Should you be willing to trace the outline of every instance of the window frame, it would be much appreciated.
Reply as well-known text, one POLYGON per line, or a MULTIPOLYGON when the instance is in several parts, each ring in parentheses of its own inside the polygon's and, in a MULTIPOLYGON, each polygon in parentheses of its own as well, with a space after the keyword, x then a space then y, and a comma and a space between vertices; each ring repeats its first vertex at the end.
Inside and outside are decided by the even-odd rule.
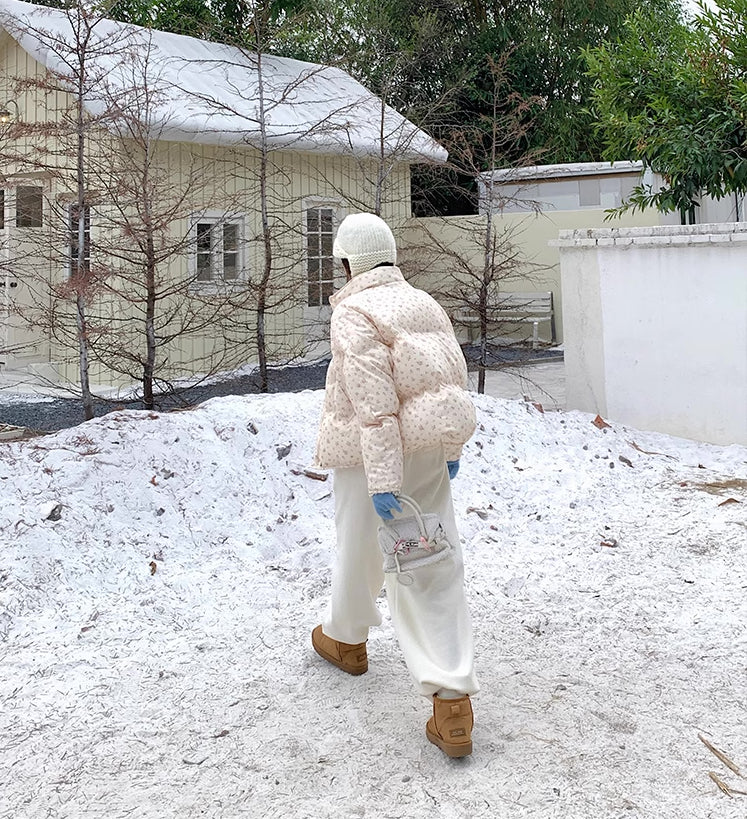
POLYGON ((188 272, 191 288, 203 290, 217 288, 244 286, 248 280, 245 236, 246 232, 246 214, 211 210, 191 215, 189 222, 188 239, 188 272), (213 244, 212 239, 209 253, 211 264, 210 278, 200 278, 200 268, 199 261, 201 253, 199 246, 200 237, 198 228, 202 225, 210 225, 209 234, 214 236, 216 227, 222 228, 218 232, 217 241, 213 244), (224 276, 226 252, 235 255, 236 276, 229 278, 224 276), (236 226, 235 250, 225 251, 226 234, 224 229, 229 226, 236 226), (219 266, 219 275, 214 274, 219 266))
POLYGON ((14 187, 14 208, 15 212, 14 221, 14 227, 19 230, 32 230, 39 229, 44 227, 45 214, 44 197, 44 186, 32 181, 27 182, 18 182, 14 187), (22 189, 34 190, 39 192, 40 203, 38 224, 20 224, 21 213, 20 208, 20 193, 22 189))
POLYGON ((336 229, 344 216, 344 209, 340 201, 314 197, 308 197, 302 203, 302 209, 304 273, 304 307, 308 310, 326 311, 330 309, 329 298, 342 281, 343 273, 341 265, 332 254, 332 249, 336 229), (309 223, 309 212, 313 210, 320 211, 327 209, 331 211, 331 223, 329 231, 318 231, 319 237, 317 243, 318 254, 312 256, 309 252, 309 240, 310 236, 309 223), (312 258, 320 263, 317 268, 318 277, 312 284, 318 288, 318 298, 312 302, 311 293, 312 282, 311 277, 311 266, 312 258), (323 237, 327 232, 330 238, 329 256, 323 255, 322 250, 323 237), (325 258, 331 259, 330 278, 324 278, 322 263, 325 258), (324 284, 329 284, 329 291, 325 298, 323 289, 324 284))

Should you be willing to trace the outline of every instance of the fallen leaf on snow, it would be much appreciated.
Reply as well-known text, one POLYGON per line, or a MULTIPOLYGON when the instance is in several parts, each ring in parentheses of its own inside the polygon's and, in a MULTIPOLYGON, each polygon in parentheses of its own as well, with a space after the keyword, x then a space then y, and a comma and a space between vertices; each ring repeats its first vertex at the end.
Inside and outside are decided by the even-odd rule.
POLYGON ((487 510, 483 508, 473 507, 467 507, 467 513, 473 512, 477 514, 482 520, 486 520, 488 518, 488 514, 487 510))
POLYGON ((530 408, 531 407, 541 414, 544 414, 544 408, 541 403, 532 401, 528 396, 524 395, 525 407, 527 411, 531 411, 530 408))
POLYGON ((303 469, 291 468, 291 473, 297 476, 303 476, 315 480, 324 482, 328 480, 328 474, 314 471, 310 469, 303 469))
POLYGON ((709 771, 708 774, 710 778, 714 781, 721 791, 730 797, 732 797, 732 793, 730 789, 727 784, 720 779, 715 772, 709 771))
POLYGON ((592 422, 593 425, 600 429, 608 428, 612 427, 598 414, 592 422))
POLYGON ((735 503, 741 503, 741 501, 737 499, 730 497, 718 504, 719 507, 735 503))
POLYGON ((55 522, 61 520, 62 510, 62 504, 56 503, 52 503, 45 508, 48 509, 47 513, 44 519, 55 522))

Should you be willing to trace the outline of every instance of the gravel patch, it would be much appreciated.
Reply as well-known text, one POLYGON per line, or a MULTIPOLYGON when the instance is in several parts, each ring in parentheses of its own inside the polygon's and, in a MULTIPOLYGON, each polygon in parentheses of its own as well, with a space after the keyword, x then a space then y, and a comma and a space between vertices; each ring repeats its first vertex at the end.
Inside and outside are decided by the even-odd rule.
MULTIPOLYGON (((35 433, 53 432, 78 425, 85 420, 80 400, 74 398, 40 399, 37 395, 24 400, 16 394, 5 400, 0 390, 0 426, 21 427, 35 433)), ((259 394, 259 373, 253 373, 183 388, 175 392, 155 397, 155 410, 168 411, 194 406, 214 397, 233 395, 259 394)), ((320 389, 324 387, 329 360, 325 359, 314 363, 271 368, 268 377, 270 393, 291 392, 320 389)), ((488 351, 488 366, 494 368, 526 364, 545 360, 562 359, 563 351, 554 348, 535 350, 519 347, 499 347, 491 345, 488 351)), ((141 400, 113 400, 95 399, 94 414, 99 417, 115 410, 146 410, 141 400)), ((479 356, 477 347, 464 347, 469 370, 474 370, 479 356)))
MULTIPOLYGON (((0 424, 26 428, 33 432, 51 432, 78 425, 85 420, 81 400, 76 398, 60 398, 41 402, 36 398, 25 402, 14 399, 10 402, 4 402, 0 391, 0 424)), ((168 411, 194 406, 214 397, 233 395, 256 394, 260 392, 258 372, 219 381, 187 387, 176 392, 155 397, 155 410, 168 411)), ((269 393, 296 392, 308 389, 319 389, 324 388, 328 359, 312 364, 277 368, 269 371, 269 393)), ((116 410, 147 410, 141 400, 113 400, 95 399, 94 404, 94 416, 99 417, 116 410)))

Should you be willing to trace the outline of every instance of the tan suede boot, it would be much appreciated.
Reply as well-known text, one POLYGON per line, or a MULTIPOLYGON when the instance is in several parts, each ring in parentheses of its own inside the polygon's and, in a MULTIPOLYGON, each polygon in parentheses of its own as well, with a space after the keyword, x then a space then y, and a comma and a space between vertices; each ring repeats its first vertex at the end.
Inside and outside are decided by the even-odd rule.
POLYGON ((436 745, 448 756, 454 758, 466 756, 472 753, 471 731, 474 723, 473 714, 469 695, 456 699, 446 699, 433 694, 433 716, 428 722, 426 728, 427 738, 436 745))
POLYGON ((314 649, 321 657, 342 670, 352 675, 360 675, 368 671, 368 664, 366 646, 365 642, 357 644, 348 644, 337 641, 324 634, 320 624, 312 631, 312 644, 314 649))

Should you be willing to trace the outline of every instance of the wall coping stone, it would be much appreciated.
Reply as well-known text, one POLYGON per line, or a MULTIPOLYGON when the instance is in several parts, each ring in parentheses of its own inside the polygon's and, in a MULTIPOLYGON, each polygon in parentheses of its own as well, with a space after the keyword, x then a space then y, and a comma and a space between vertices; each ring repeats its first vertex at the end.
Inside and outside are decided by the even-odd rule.
POLYGON ((738 243, 747 242, 747 222, 733 223, 703 224, 689 225, 666 225, 643 227, 573 229, 575 230, 560 230, 558 239, 550 242, 550 246, 562 249, 582 247, 627 247, 688 245, 733 242, 738 243))

